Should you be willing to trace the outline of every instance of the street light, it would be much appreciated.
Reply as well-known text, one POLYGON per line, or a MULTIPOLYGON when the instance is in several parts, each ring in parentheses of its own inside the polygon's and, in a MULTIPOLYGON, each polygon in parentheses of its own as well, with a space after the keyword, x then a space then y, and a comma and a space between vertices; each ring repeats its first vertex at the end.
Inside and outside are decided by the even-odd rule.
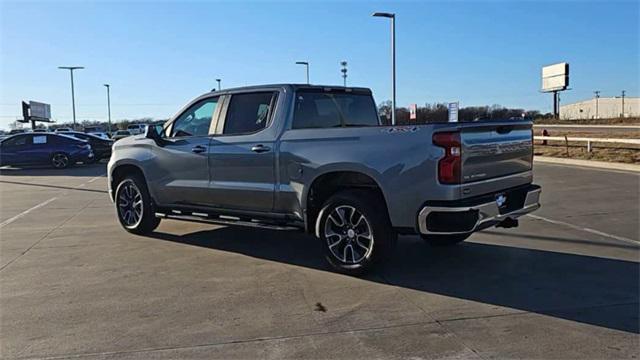
POLYGON ((216 81, 218 85, 218 91, 222 90, 221 89, 221 79, 217 78, 219 79, 216 79, 216 81))
POLYGON ((78 66, 60 66, 57 68, 62 69, 69 70, 70 72, 71 84, 72 102, 73 120, 73 125, 74 131, 76 128, 76 119, 75 106, 74 85, 73 71, 75 70, 84 69, 84 67, 78 66))
POLYGON ((107 92, 108 110, 108 132, 107 132, 110 137, 111 134, 111 123, 110 104, 110 85, 108 84, 103 84, 106 88, 107 92))
POLYGON ((598 110, 598 100, 600 97, 600 95, 601 91, 597 90, 595 92, 594 90, 595 100, 595 118, 598 119, 599 117, 598 110))
POLYGON ((305 65, 306 67, 306 76, 307 84, 309 84, 309 63, 305 61, 299 61, 295 63, 298 65, 305 65))
POLYGON ((396 69, 395 38, 395 13, 387 13, 377 12, 372 14, 373 17, 382 17, 391 19, 391 42, 392 64, 392 120, 391 118, 392 125, 396 125, 396 69))
POLYGON ((343 86, 346 87, 347 71, 347 61, 341 61, 340 65, 342 66, 341 71, 343 79, 343 86))

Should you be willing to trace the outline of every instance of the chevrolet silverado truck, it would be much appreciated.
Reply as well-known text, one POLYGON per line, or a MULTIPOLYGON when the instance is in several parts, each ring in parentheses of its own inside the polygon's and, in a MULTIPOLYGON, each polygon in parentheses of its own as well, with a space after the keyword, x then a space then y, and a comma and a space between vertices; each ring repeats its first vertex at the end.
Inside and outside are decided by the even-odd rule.
POLYGON ((451 245, 461 242, 477 231, 493 226, 517 227, 517 218, 539 208, 540 187, 533 184, 532 163, 533 157, 532 122, 524 120, 435 123, 406 126, 385 126, 381 123, 371 91, 365 88, 285 84, 247 87, 210 92, 193 100, 162 126, 148 126, 145 134, 124 138, 115 143, 108 167, 109 194, 114 202, 118 219, 123 228, 137 235, 153 232, 163 218, 243 225, 281 229, 298 229, 314 235, 321 241, 327 261, 339 272, 360 275, 391 254, 399 234, 418 234, 433 245, 451 245))

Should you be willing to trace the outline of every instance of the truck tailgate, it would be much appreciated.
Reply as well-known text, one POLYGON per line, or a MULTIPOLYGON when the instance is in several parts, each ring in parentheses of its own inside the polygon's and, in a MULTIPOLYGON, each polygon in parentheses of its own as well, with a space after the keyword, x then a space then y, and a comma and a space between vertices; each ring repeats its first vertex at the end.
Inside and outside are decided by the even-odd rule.
POLYGON ((533 158, 532 127, 530 122, 505 122, 489 123, 469 123, 464 125, 461 130, 462 164, 462 183, 470 183, 529 171, 532 167, 533 158))

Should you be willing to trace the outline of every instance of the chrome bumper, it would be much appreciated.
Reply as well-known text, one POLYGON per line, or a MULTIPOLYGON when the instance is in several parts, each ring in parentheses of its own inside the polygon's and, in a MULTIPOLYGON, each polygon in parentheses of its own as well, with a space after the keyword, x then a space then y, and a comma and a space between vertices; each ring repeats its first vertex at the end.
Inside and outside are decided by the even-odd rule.
POLYGON ((536 210, 540 207, 539 199, 541 191, 540 187, 527 192, 523 207, 507 213, 501 214, 496 201, 493 201, 471 206, 457 207, 442 207, 426 206, 419 212, 418 219, 419 232, 426 235, 431 234, 436 235, 440 234, 444 235, 451 234, 461 234, 473 232, 485 227, 491 226, 509 218, 514 219, 536 210), (477 211, 478 216, 474 226, 459 231, 445 232, 430 231, 427 227, 427 219, 429 215, 434 212, 449 212, 453 213, 460 212, 477 211))

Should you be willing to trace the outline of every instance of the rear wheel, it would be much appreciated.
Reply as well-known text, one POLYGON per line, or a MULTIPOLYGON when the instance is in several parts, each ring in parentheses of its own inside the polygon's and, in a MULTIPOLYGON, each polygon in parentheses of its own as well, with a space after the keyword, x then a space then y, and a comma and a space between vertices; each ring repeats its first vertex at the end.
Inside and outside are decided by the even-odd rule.
POLYGON ((462 234, 442 235, 420 235, 429 245, 436 246, 450 246, 455 245, 462 242, 472 235, 470 233, 466 234, 462 234))
POLYGON ((119 221, 122 227, 129 232, 141 235, 152 232, 159 224, 161 219, 155 216, 154 206, 152 202, 145 183, 143 179, 138 176, 132 175, 122 180, 117 187, 115 198, 116 209, 119 221))
POLYGON ((375 193, 356 190, 338 192, 327 200, 319 214, 316 229, 322 242, 326 258, 333 268, 340 272, 351 275, 359 275, 371 269, 374 265, 390 255, 396 242, 397 236, 393 230, 387 215, 386 211, 379 211, 385 207, 375 193))
POLYGON ((62 169, 67 168, 70 164, 70 159, 68 155, 64 153, 54 153, 51 158, 51 164, 54 168, 58 169, 62 169))

